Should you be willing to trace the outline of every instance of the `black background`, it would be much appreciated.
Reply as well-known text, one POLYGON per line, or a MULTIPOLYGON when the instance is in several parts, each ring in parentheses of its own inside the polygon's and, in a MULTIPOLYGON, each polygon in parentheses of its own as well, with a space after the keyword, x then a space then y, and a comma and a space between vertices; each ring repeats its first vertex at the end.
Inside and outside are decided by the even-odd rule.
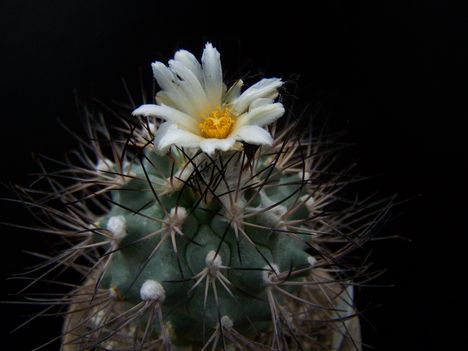
MULTIPOLYGON (((385 234, 405 236, 413 241, 394 240, 374 243, 372 259, 379 269, 389 268, 377 284, 395 284, 394 288, 370 288, 361 293, 360 303, 366 311, 363 323, 365 342, 379 350, 448 350, 464 340, 467 290, 465 286, 467 227, 467 153, 465 120, 467 116, 468 19, 466 13, 447 1, 312 1, 306 6, 304 1, 262 2, 219 1, 215 2, 164 1, 9 1, 2 0, 0 7, 0 176, 3 183, 15 182, 25 185, 30 179, 26 175, 38 170, 31 156, 32 152, 59 157, 77 145, 57 122, 58 118, 73 129, 80 127, 74 104, 74 91, 86 98, 97 96, 104 100, 122 96, 121 78, 135 79, 141 67, 148 76, 150 62, 156 59, 166 61, 177 48, 185 48, 199 55, 206 40, 212 41, 222 53, 223 65, 228 76, 237 73, 239 65, 260 69, 267 76, 289 77, 300 74, 298 95, 301 101, 319 103, 334 129, 346 129, 348 139, 357 145, 354 150, 361 173, 378 176, 369 183, 384 197, 399 193, 399 199, 413 199, 393 210, 394 219, 385 230, 385 234)), ((2 324, 1 350, 27 350, 60 333, 60 318, 44 319, 10 335, 8 331, 18 325, 28 310, 23 307, 0 305, 2 324)), ((18 288, 15 282, 5 282, 5 278, 22 270, 28 259, 20 250, 42 247, 42 239, 17 229, 1 227, 0 262, 3 301, 18 288)), ((28 216, 15 206, 1 203, 1 220, 29 224, 28 216)), ((55 344, 45 349, 59 349, 55 344)))

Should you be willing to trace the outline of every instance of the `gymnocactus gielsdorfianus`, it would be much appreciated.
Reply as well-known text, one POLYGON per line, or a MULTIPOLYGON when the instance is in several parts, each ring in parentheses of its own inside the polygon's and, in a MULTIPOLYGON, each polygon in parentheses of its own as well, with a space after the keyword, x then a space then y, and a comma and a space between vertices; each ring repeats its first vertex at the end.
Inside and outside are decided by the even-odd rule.
POLYGON ((85 108, 88 138, 77 155, 78 162, 67 162, 67 168, 47 173, 44 178, 51 188, 50 194, 22 189, 23 200, 34 212, 39 212, 43 231, 63 237, 68 246, 42 266, 47 272, 62 267, 72 268, 83 276, 83 280, 58 298, 49 299, 50 304, 67 304, 62 337, 62 350, 361 350, 359 323, 354 302, 355 269, 345 260, 350 253, 366 242, 379 214, 379 204, 359 200, 349 201, 341 194, 351 180, 345 171, 336 171, 336 149, 291 112, 282 98, 283 82, 280 78, 265 78, 245 89, 241 79, 227 87, 224 83, 219 52, 208 42, 200 61, 185 50, 178 51, 168 65, 158 62, 152 64, 154 76, 160 88, 154 103, 127 110, 111 121, 85 108))

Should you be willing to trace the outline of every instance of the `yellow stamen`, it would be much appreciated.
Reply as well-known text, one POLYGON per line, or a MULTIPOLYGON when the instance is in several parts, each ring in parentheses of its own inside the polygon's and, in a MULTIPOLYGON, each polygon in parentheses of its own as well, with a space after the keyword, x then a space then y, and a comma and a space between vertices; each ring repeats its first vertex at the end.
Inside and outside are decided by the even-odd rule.
POLYGON ((206 138, 213 138, 222 139, 227 137, 231 131, 232 127, 235 122, 235 117, 229 108, 221 107, 209 113, 209 114, 203 121, 199 123, 199 128, 202 136, 206 138))

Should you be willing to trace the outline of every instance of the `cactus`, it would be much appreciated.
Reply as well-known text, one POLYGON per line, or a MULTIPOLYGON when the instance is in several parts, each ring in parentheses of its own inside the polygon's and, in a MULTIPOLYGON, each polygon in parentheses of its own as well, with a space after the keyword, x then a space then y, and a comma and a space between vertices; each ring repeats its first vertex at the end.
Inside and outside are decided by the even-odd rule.
POLYGON ((347 201, 341 198, 342 189, 350 182, 345 173, 334 170, 335 152, 322 139, 298 128, 299 122, 289 112, 279 121, 286 108, 277 100, 281 79, 265 79, 241 93, 242 81, 238 81, 228 90, 220 82, 219 53, 208 43, 201 64, 188 52, 180 50, 167 68, 160 63, 153 64, 154 75, 162 89, 156 98, 157 105, 142 105, 129 117, 129 111, 110 128, 101 116, 84 107, 89 118, 89 141, 78 155, 79 164, 74 163, 65 170, 47 173, 45 178, 53 191, 36 201, 32 190, 23 190, 22 195, 32 209, 46 214, 44 232, 63 235, 69 247, 48 261, 47 274, 59 265, 77 270, 86 279, 63 296, 49 302, 68 304, 62 338, 62 350, 360 350, 359 325, 353 300, 353 290, 359 268, 353 269, 344 258, 366 241, 375 222, 368 219, 376 213, 376 203, 366 206, 366 201, 347 201), (194 125, 186 105, 176 110, 195 94, 189 87, 203 91, 210 102, 217 99, 217 106, 199 114, 200 118, 194 125))

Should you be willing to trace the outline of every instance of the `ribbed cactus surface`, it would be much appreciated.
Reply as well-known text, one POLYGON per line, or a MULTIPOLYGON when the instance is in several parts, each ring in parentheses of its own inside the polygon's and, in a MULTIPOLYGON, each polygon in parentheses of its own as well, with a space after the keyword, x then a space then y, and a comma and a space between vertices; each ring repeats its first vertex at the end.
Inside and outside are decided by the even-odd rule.
POLYGON ((271 326, 271 302, 281 304, 285 298, 299 289, 293 285, 277 288, 278 293, 273 293, 274 286, 285 279, 292 282, 302 281, 317 260, 306 251, 311 245, 313 233, 306 224, 313 212, 314 200, 306 178, 307 172, 282 170, 276 159, 258 151, 252 160, 246 161, 244 152, 232 152, 211 158, 202 153, 190 157, 177 150, 162 157, 150 150, 144 154, 144 161, 135 163, 128 168, 128 178, 119 188, 112 190, 112 209, 100 219, 95 240, 107 239, 106 247, 113 252, 105 266, 100 288, 114 290, 131 306, 136 306, 143 300, 156 302, 163 318, 153 325, 149 334, 162 333, 161 329, 171 330, 173 343, 179 345, 203 345, 209 332, 215 330, 221 321, 230 321, 242 334, 249 335, 268 331, 271 326), (287 227, 293 222, 294 230, 287 227))

